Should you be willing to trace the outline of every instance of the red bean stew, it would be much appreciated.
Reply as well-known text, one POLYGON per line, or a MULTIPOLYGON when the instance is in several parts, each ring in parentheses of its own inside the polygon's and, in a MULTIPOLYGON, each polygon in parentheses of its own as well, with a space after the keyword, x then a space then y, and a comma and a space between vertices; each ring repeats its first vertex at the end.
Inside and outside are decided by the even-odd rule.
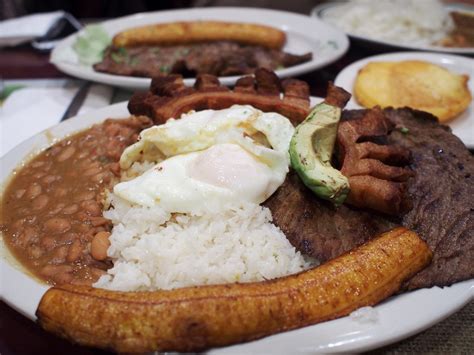
POLYGON ((0 229, 3 233, 5 243, 17 259, 35 275, 51 284, 63 283, 92 284, 111 266, 106 254, 111 226, 111 222, 102 216, 104 191, 118 181, 120 170, 118 162, 124 149, 136 141, 141 130, 151 125, 152 121, 145 117, 132 117, 127 119, 117 120, 109 119, 84 131, 69 137, 48 148, 17 171, 4 192, 1 205, 0 229))

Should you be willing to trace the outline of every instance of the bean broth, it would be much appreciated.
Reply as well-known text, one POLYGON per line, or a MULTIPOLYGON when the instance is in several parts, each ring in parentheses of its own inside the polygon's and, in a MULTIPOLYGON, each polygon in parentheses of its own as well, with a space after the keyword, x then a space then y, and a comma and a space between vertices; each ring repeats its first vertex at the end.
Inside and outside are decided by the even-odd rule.
POLYGON ((124 149, 136 141, 141 130, 151 125, 151 120, 145 117, 132 117, 124 120, 107 120, 86 130, 64 139, 43 151, 17 171, 4 192, 1 204, 1 213, 0 228, 3 233, 5 243, 17 259, 36 276, 51 284, 65 283, 92 284, 112 265, 102 251, 91 251, 91 243, 103 247, 111 227, 111 222, 102 216, 104 193, 117 182, 120 174, 119 159, 124 149))

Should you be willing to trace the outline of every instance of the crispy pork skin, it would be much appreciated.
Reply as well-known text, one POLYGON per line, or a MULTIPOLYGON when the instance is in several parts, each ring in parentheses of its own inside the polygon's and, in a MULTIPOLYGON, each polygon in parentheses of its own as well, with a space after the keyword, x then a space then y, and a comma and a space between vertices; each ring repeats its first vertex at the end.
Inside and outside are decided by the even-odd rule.
POLYGON ((194 87, 186 87, 181 75, 172 75, 165 77, 157 77, 153 78, 150 91, 146 93, 135 93, 129 101, 128 108, 131 113, 137 115, 146 115, 152 118, 156 124, 160 124, 171 118, 177 118, 191 110, 218 109, 227 108, 235 104, 250 105, 265 112, 277 112, 287 117, 296 124, 304 120, 309 113, 310 104, 309 87, 305 82, 293 79, 280 80, 273 71, 261 68, 255 72, 255 77, 243 77, 238 80, 233 91, 222 85, 215 76, 206 74, 198 76, 194 87))
POLYGON ((397 145, 379 144, 370 141, 371 139, 379 142, 386 141, 388 135, 395 126, 378 106, 370 110, 367 110, 363 116, 356 119, 342 121, 338 127, 337 140, 341 173, 349 179, 350 191, 347 199, 348 203, 361 208, 365 207, 391 215, 398 215, 410 209, 411 205, 410 197, 406 192, 406 182, 408 178, 414 175, 412 171, 404 166, 409 162, 410 150, 397 145))

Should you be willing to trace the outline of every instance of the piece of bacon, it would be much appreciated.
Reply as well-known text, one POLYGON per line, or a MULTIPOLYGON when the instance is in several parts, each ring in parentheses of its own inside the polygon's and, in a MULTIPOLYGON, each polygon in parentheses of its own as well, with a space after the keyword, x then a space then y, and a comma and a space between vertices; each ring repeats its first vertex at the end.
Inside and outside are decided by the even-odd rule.
POLYGON ((177 118, 191 110, 218 109, 224 109, 236 104, 250 105, 265 112, 277 112, 285 116, 296 124, 304 120, 309 113, 310 106, 309 87, 305 82, 293 79, 280 80, 274 72, 261 68, 255 72, 255 77, 245 76, 238 80, 233 90, 221 85, 217 77, 207 74, 199 75, 193 87, 185 87, 182 75, 171 75, 153 78, 149 92, 143 93, 135 93, 130 100, 128 106, 130 113, 137 115, 145 115, 153 119, 156 124, 160 124, 171 118, 177 118))
POLYGON ((350 192, 346 201, 350 204, 359 207, 365 207, 393 215, 397 215, 411 208, 410 200, 406 193, 406 181, 414 174, 411 170, 401 166, 408 163, 410 158, 410 152, 406 149, 401 147, 379 144, 395 126, 386 118, 379 106, 366 111, 365 115, 360 119, 340 121, 337 138, 339 160, 342 164, 341 171, 349 180, 350 192))

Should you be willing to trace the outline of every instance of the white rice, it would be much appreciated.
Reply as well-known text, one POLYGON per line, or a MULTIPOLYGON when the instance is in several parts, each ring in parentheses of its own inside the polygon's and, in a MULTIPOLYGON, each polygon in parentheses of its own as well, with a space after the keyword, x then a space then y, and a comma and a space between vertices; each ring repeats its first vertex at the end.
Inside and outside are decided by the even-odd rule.
POLYGON ((430 45, 444 38, 453 27, 452 20, 440 1, 436 0, 353 0, 345 4, 327 10, 324 14, 324 19, 347 32, 352 34, 401 44, 422 45, 430 45))
POLYGON ((168 213, 159 207, 144 207, 130 204, 111 193, 109 197, 113 208, 103 214, 113 221, 114 227, 110 238, 111 244, 107 254, 114 260, 114 266, 93 285, 96 287, 124 291, 168 289, 197 285, 261 281, 299 272, 314 265, 314 260, 306 260, 291 245, 281 230, 271 223, 272 217, 269 209, 255 204, 249 204, 236 208, 229 208, 210 214, 181 215, 168 213))

